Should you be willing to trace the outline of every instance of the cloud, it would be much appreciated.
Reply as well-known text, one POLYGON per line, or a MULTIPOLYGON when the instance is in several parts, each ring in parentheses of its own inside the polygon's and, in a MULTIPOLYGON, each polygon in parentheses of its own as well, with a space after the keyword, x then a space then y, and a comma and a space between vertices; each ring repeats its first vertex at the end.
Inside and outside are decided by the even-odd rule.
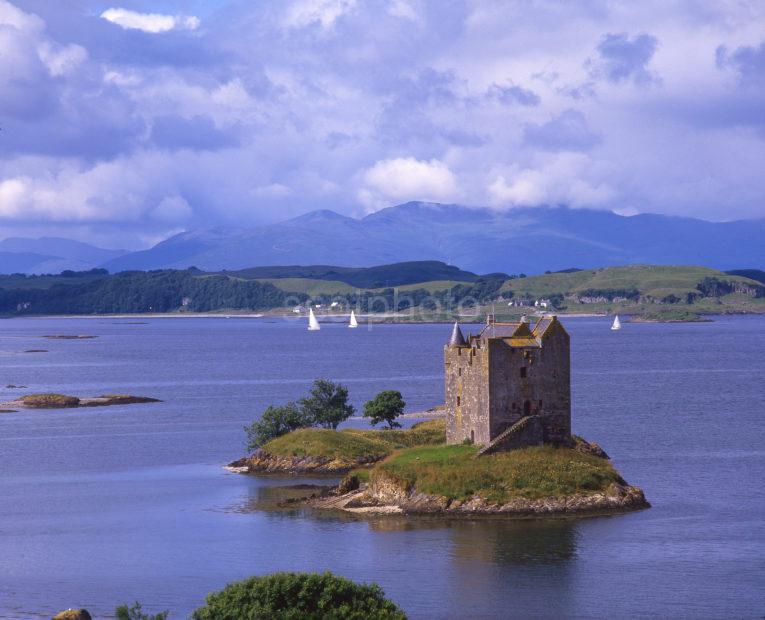
POLYGON ((154 118, 151 134, 151 141, 160 148, 173 149, 214 150, 238 145, 238 140, 234 131, 223 131, 217 128, 211 118, 198 115, 188 119, 175 115, 163 115, 154 118))
POLYGON ((531 123, 525 126, 523 132, 524 143, 544 150, 553 151, 565 150, 570 151, 587 151, 601 142, 600 136, 590 130, 583 114, 577 110, 568 109, 547 122, 540 125, 531 123))
POLYGON ((122 8, 109 8, 101 13, 102 18, 127 30, 140 30, 144 32, 156 34, 177 30, 196 30, 200 24, 200 19, 194 16, 172 15, 149 13, 141 13, 122 8))
POLYGON ((494 84, 487 93, 489 97, 494 98, 504 105, 517 104, 524 106, 538 106, 541 101, 540 96, 533 91, 516 85, 506 86, 501 86, 494 84))
POLYGON ((142 28, 127 28, 99 16, 113 4, 82 0, 74 12, 67 2, 0 0, 0 200, 3 234, 34 228, 47 235, 76 229, 82 238, 110 238, 134 248, 179 227, 246 226, 282 219, 320 207, 354 215, 414 198, 505 207, 546 202, 723 219, 761 217, 765 180, 759 168, 765 159, 763 43, 754 25, 765 22, 765 5, 746 0, 742 3, 565 3, 541 0, 532 12, 524 2, 293 0, 281 2, 124 2, 142 28), (166 6, 196 7, 199 23, 166 6), (150 4, 161 18, 135 11, 150 4))
POLYGON ((725 46, 719 46, 715 53, 717 67, 723 69, 731 69, 738 73, 742 86, 760 88, 765 87, 765 40, 758 46, 741 46, 732 52, 725 46))
POLYGON ((379 208, 381 202, 387 206, 386 200, 400 201, 417 200, 430 201, 451 200, 457 192, 457 179, 448 166, 439 160, 421 161, 410 157, 390 159, 379 161, 363 173, 363 186, 360 195, 362 200, 369 208, 379 208))
POLYGON ((151 213, 151 217, 155 219, 168 222, 177 223, 187 219, 192 215, 193 211, 186 199, 179 195, 165 196, 151 213))
POLYGON ((549 204, 563 204, 573 207, 595 207, 606 203, 614 197, 615 192, 609 185, 593 175, 594 166, 586 156, 577 154, 562 154, 545 160, 536 168, 521 169, 514 167, 505 174, 499 174, 487 188, 491 203, 495 206, 535 206, 549 204))
POLYGON ((325 29, 331 28, 339 18, 356 6, 356 0, 294 0, 285 12, 283 23, 286 27, 300 28, 316 24, 325 29))
POLYGON ((589 59, 586 64, 592 77, 601 78, 616 84, 632 80, 636 85, 645 85, 659 81, 658 76, 648 70, 647 66, 653 57, 658 47, 658 40, 653 36, 646 34, 641 34, 631 38, 625 33, 605 35, 597 47, 598 57, 594 59, 589 59))

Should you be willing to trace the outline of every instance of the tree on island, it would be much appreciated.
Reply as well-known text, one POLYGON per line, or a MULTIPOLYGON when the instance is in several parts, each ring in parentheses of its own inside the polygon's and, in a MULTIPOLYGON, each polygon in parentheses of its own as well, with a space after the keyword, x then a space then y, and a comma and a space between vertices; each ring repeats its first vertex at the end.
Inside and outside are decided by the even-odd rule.
POLYGON ((323 379, 315 379, 309 397, 300 400, 300 405, 305 416, 315 425, 335 430, 339 424, 353 415, 355 408, 348 403, 348 389, 343 385, 323 379))
POLYGON ((377 584, 357 584, 347 579, 335 576, 330 573, 294 573, 282 572, 231 583, 222 590, 209 594, 206 598, 206 605, 195 610, 192 616, 193 620, 237 620, 244 617, 253 620, 295 620, 299 619, 316 620, 331 618, 338 620, 406 620, 404 612, 391 601, 385 598, 383 590, 377 584))
POLYGON ((153 614, 143 612, 142 606, 139 602, 135 602, 133 606, 122 605, 116 608, 115 613, 116 620, 166 620, 169 615, 169 611, 165 611, 153 614))
POLYGON ((256 450, 269 441, 275 438, 298 429, 311 426, 313 420, 305 415, 305 411, 292 401, 282 406, 269 406, 259 420, 254 421, 251 425, 245 427, 248 443, 248 450, 256 450))
POLYGON ((385 390, 380 392, 372 399, 365 403, 363 416, 370 419, 370 423, 372 426, 385 421, 390 429, 396 428, 402 426, 396 420, 403 412, 406 405, 400 392, 393 390, 385 390))

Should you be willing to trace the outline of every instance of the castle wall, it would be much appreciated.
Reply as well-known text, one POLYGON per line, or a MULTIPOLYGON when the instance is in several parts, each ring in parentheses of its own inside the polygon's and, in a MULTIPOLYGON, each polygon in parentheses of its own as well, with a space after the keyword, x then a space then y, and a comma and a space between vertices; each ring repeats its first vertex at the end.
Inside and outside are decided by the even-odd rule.
POLYGON ((541 349, 531 333, 518 338, 492 338, 471 340, 471 347, 445 346, 445 401, 448 443, 459 443, 470 438, 477 444, 486 445, 525 416, 539 416, 545 442, 566 443, 570 437, 570 345, 568 333, 556 320, 543 332, 541 349))
POLYGON ((542 370, 538 362, 540 350, 514 348, 504 341, 497 339, 491 341, 489 346, 491 375, 489 387, 491 401, 490 412, 490 434, 492 439, 526 415, 541 415, 539 402, 543 397, 537 384, 542 370), (526 377, 521 377, 521 368, 526 368, 526 377))
POLYGON ((535 370, 539 371, 538 384, 540 392, 546 396, 539 396, 544 399, 542 412, 545 428, 545 442, 567 443, 570 439, 571 429, 571 388, 570 365, 570 339, 568 334, 558 322, 549 329, 543 338, 540 360, 535 370))
POLYGON ((445 403, 447 427, 447 444, 461 443, 466 439, 471 439, 478 444, 488 444, 491 438, 489 432, 488 397, 489 373, 488 355, 486 348, 466 347, 445 347, 445 403))

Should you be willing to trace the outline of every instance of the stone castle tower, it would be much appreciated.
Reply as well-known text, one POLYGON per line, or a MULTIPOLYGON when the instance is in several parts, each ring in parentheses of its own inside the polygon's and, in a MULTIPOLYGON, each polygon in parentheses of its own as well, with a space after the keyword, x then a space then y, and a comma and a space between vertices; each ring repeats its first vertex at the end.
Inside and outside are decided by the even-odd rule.
POLYGON ((456 322, 450 341, 444 348, 445 366, 445 404, 447 428, 447 443, 454 444, 468 440, 483 446, 481 454, 544 443, 569 444, 571 428, 570 359, 569 335, 555 316, 541 318, 532 329, 528 323, 497 323, 491 315, 481 332, 465 339, 456 322))

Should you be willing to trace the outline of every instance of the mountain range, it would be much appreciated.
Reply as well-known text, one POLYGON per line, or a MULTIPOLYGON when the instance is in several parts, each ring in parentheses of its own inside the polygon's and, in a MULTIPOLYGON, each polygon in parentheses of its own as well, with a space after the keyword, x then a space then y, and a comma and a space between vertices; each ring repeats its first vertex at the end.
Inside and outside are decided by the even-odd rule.
MULTIPOLYGON (((219 228, 197 229, 175 235, 146 250, 126 253, 115 250, 112 257, 76 257, 84 264, 104 267, 110 271, 197 267, 207 271, 236 270, 256 266, 299 265, 337 265, 363 267, 404 261, 439 260, 476 273, 499 272, 532 274, 575 267, 584 268, 631 264, 692 264, 724 269, 765 267, 765 219, 727 222, 716 222, 654 214, 626 216, 607 211, 553 207, 520 208, 505 211, 421 202, 411 202, 381 210, 357 220, 328 210, 315 211, 283 222, 247 228, 219 228)), ((8 272, 6 257, 0 255, 0 272, 8 272)), ((20 242, 13 246, 27 252, 37 253, 20 242)), ((7 251, 7 240, 0 243, 0 252, 7 251)), ((63 255, 50 249, 46 254, 63 255)))
POLYGON ((0 273, 59 273, 65 270, 85 270, 93 268, 125 254, 125 250, 104 249, 86 243, 58 237, 44 237, 36 239, 12 237, 0 241, 0 273))

